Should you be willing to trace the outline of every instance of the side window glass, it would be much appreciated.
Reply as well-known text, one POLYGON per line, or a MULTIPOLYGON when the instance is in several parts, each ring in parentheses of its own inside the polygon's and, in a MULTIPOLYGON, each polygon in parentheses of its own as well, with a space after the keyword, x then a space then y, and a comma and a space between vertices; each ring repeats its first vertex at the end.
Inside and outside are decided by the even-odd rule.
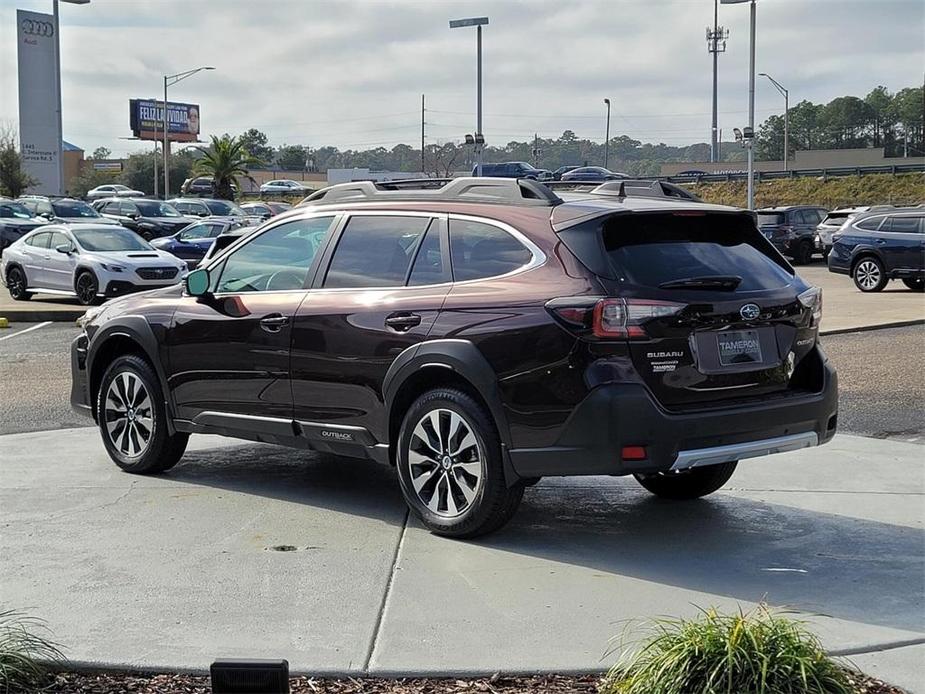
POLYGON ((792 224, 806 224, 810 223, 807 212, 803 210, 797 210, 792 212, 792 224))
POLYGON ((247 292, 301 289, 304 285, 310 269, 331 225, 334 216, 327 216, 293 221, 283 224, 257 236, 231 254, 225 263, 216 286, 216 292, 247 292))
POLYGON ((179 239, 185 241, 207 237, 207 232, 206 225, 197 224, 186 228, 179 234, 179 239))
POLYGON ((355 216, 350 219, 339 240, 327 272, 323 286, 327 288, 386 287, 403 286, 420 241, 431 221, 430 217, 366 216, 355 216))
POLYGON ((910 216, 897 216, 892 218, 890 231, 894 233, 918 233, 919 222, 919 218, 910 216))
POLYGON ((443 257, 440 241, 439 224, 432 223, 419 246, 409 277, 408 286, 419 286, 447 282, 451 279, 443 257))
POLYGON ((51 239, 49 244, 49 248, 54 249, 62 245, 72 246, 73 245, 69 239, 64 233, 60 232, 52 232, 51 239))
POLYGON ((223 225, 214 223, 209 225, 209 229, 206 237, 210 238, 214 238, 218 236, 223 230, 223 225))
POLYGON ((110 202, 105 205, 103 212, 110 214, 119 214, 120 210, 119 203, 115 202, 110 202))
POLYGON ((858 228, 871 231, 875 231, 879 228, 881 223, 885 218, 881 216, 878 216, 862 220, 855 225, 858 228))
POLYGON ((127 215, 138 212, 135 205, 129 202, 120 202, 120 211, 122 215, 127 215))
POLYGON ((449 224, 451 259, 453 271, 453 277, 456 282, 502 275, 513 271, 529 263, 532 258, 531 252, 512 236, 500 228, 484 223, 451 219, 449 224))
POLYGON ((30 242, 30 245, 39 248, 48 248, 48 244, 52 233, 44 232, 34 236, 30 242))

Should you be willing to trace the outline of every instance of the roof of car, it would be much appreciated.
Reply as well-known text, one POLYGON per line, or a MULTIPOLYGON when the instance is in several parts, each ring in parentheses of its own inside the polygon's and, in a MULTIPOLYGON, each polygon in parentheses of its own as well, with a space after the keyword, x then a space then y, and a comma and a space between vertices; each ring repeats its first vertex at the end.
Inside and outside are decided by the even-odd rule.
POLYGON ((826 209, 821 205, 817 205, 808 204, 804 205, 790 205, 767 207, 756 209, 756 212, 762 213, 767 212, 783 212, 800 209, 826 209))

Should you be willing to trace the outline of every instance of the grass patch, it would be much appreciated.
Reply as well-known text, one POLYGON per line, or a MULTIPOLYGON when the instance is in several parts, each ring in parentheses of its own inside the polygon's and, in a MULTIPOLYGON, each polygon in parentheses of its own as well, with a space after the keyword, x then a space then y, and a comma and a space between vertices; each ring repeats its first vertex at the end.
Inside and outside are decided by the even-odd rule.
POLYGON ((43 620, 28 616, 16 610, 0 611, 0 693, 34 691, 34 686, 43 679, 47 671, 44 662, 62 662, 63 656, 55 643, 43 636, 48 630, 43 620))
MULTIPOLYGON (((609 673, 601 689, 602 694, 851 694, 857 691, 842 668, 827 656, 817 638, 806 629, 803 623, 789 618, 785 612, 776 612, 761 604, 752 611, 723 616, 714 609, 704 610, 698 619, 660 619, 644 623, 642 645, 625 651, 609 673)), ((610 654, 623 647, 627 635, 624 631, 624 636, 610 654)))

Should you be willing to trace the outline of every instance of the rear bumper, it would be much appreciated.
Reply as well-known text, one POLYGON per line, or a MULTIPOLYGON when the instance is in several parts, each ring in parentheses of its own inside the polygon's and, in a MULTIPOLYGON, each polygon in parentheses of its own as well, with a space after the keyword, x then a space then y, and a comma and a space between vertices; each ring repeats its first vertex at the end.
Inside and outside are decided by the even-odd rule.
POLYGON ((619 475, 665 471, 741 459, 823 444, 833 437, 837 424, 837 374, 826 360, 824 366, 823 389, 817 393, 766 400, 752 404, 682 413, 668 412, 657 404, 644 386, 635 384, 616 384, 597 387, 575 409, 563 434, 555 446, 538 449, 511 449, 510 457, 513 470, 521 477, 584 475, 619 475), (623 446, 645 446, 647 457, 643 460, 621 460, 623 446))

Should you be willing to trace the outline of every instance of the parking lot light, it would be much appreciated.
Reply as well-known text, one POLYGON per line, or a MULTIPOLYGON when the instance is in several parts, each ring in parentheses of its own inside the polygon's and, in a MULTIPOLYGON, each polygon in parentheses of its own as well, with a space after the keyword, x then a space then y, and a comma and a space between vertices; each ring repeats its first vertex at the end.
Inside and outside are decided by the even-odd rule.
POLYGON ((167 110, 167 94, 168 86, 171 86, 203 70, 214 70, 215 68, 211 66, 204 66, 172 75, 164 75, 164 82, 163 124, 163 133, 164 137, 163 146, 164 182, 164 198, 166 201, 169 197, 169 156, 168 133, 167 110))
MULTIPOLYGON (((482 26, 489 23, 488 17, 477 17, 449 21, 449 28, 461 28, 465 27, 476 26, 477 30, 477 123, 476 132, 479 137, 483 133, 482 124, 482 26)), ((477 176, 482 176, 482 150, 479 146, 476 151, 477 161, 477 176)))
POLYGON ((783 163, 785 171, 789 171, 788 161, 789 151, 789 91, 767 73, 761 72, 758 76, 764 76, 771 82, 784 97, 785 102, 784 125, 784 144, 783 163))

